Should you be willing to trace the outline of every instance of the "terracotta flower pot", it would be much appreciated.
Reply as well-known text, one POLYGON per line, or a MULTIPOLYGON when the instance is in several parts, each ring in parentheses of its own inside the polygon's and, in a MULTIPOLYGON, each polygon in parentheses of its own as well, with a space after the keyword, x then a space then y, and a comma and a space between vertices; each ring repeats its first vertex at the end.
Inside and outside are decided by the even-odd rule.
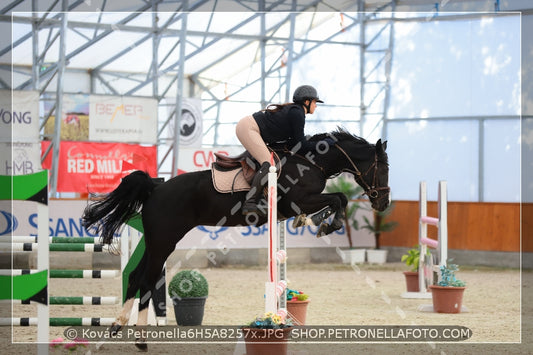
POLYGON ((298 301, 300 300, 290 300, 286 302, 287 311, 289 318, 291 318, 294 325, 305 325, 306 321, 307 308, 310 300, 298 301))
POLYGON ((269 355, 273 354, 286 355, 287 353, 289 335, 292 328, 288 327, 289 328, 277 329, 242 328, 245 341, 246 355, 269 355))
POLYGON ((448 287, 433 285, 429 285, 432 295, 433 307, 434 311, 440 313, 460 313, 461 309, 464 291, 466 287, 448 287))
POLYGON ((408 271, 402 272, 405 276, 407 292, 419 292, 419 276, 418 278, 419 273, 418 272, 408 271))

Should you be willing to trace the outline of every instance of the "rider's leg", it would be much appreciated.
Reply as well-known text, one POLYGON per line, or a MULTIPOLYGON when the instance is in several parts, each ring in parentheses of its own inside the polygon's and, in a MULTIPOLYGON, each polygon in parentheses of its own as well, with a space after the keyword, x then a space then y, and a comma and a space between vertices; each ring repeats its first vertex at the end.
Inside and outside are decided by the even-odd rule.
MULTIPOLYGON (((246 196, 246 200, 243 205, 242 210, 243 214, 255 213, 259 212, 258 209, 258 204, 262 194, 263 189, 267 182, 267 177, 270 167, 270 163, 264 162, 256 173, 251 184, 251 188, 248 192, 246 196)), ((263 214, 263 212, 260 213, 263 214)))
POLYGON ((246 197, 246 201, 243 206, 242 213, 246 214, 259 211, 257 205, 261 196, 264 187, 266 183, 266 178, 270 165, 270 153, 261 136, 259 128, 252 116, 247 116, 239 121, 236 128, 236 134, 241 143, 248 151, 261 165, 252 182, 251 188, 246 197))

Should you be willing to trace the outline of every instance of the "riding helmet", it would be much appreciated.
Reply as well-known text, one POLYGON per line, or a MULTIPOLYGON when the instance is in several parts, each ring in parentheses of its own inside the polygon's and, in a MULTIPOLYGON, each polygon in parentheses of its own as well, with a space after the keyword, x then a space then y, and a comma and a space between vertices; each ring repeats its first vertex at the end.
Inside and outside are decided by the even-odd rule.
POLYGON ((307 85, 302 85, 297 88, 294 92, 293 97, 293 102, 297 103, 301 103, 305 101, 306 100, 316 100, 316 102, 323 103, 323 101, 319 99, 317 91, 313 86, 307 85))

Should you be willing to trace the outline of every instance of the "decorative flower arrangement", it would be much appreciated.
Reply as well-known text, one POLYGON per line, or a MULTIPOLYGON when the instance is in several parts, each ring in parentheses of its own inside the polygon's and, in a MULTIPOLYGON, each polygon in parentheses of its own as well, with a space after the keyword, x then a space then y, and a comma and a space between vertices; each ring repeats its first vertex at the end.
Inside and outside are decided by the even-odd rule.
POLYGON ((303 301, 307 300, 309 296, 301 291, 287 289, 287 301, 303 301))
POLYGON ((287 319, 279 315, 272 312, 267 312, 262 316, 256 317, 253 321, 245 326, 251 328, 268 329, 281 329, 293 326, 290 320, 291 319, 287 319))
POLYGON ((64 339, 62 338, 56 338, 51 341, 49 346, 52 349, 63 347, 72 352, 79 348, 77 347, 82 347, 86 348, 89 344, 88 340, 80 338, 77 338, 68 343, 64 343, 64 339))

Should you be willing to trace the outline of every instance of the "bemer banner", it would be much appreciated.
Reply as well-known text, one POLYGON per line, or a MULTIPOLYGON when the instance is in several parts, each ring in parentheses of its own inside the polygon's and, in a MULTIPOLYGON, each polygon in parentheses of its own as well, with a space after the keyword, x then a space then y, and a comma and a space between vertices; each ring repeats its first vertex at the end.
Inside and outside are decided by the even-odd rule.
POLYGON ((157 144, 157 115, 158 109, 157 100, 151 98, 129 97, 122 97, 90 95, 89 126, 89 141, 117 142, 124 142, 150 144, 157 144))

